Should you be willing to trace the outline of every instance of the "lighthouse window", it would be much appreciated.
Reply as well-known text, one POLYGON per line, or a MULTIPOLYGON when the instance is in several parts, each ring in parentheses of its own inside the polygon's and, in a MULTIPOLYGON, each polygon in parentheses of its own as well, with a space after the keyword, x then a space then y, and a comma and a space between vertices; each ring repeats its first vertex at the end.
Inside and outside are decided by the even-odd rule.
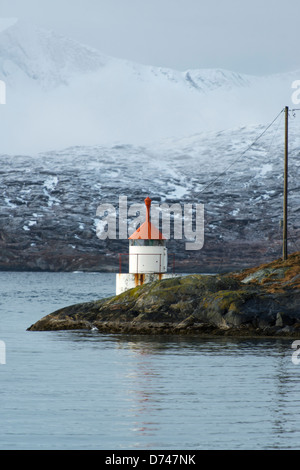
POLYGON ((163 240, 144 240, 145 247, 146 246, 160 246, 164 245, 164 244, 163 240))
POLYGON ((134 240, 130 240, 131 247, 132 246, 164 246, 164 240, 150 240, 136 239, 132 239, 134 240))
POLYGON ((144 240, 138 239, 133 239, 135 240, 131 240, 130 243, 131 246, 144 246, 144 240))

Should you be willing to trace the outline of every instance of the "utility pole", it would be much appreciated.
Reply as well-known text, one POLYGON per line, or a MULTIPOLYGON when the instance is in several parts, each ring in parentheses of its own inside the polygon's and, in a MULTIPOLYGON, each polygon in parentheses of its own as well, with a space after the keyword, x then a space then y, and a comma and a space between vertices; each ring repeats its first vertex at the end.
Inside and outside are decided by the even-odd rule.
POLYGON ((288 120, 289 108, 287 105, 285 108, 285 140, 284 163, 284 191, 283 214, 283 260, 287 260, 288 253, 287 244, 287 228, 288 206, 288 120))

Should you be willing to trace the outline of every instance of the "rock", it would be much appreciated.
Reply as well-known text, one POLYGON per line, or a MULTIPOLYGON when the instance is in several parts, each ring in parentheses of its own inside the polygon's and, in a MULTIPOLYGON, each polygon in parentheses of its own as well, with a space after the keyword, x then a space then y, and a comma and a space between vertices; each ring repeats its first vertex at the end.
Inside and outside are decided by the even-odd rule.
POLYGON ((289 256, 287 261, 278 260, 269 264, 266 268, 261 266, 255 269, 224 275, 191 275, 162 280, 136 287, 117 296, 86 303, 69 306, 46 316, 27 329, 33 331, 72 329, 88 329, 97 328, 99 332, 154 334, 178 334, 256 336, 300 336, 300 285, 298 273, 300 273, 300 252, 289 256), (265 278, 261 273, 265 271, 265 278), (255 272, 259 273, 256 277, 255 272))
POLYGON ((282 327, 283 325, 283 321, 282 316, 279 312, 276 317, 276 323, 275 325, 279 327, 282 327))
POLYGON ((294 324, 295 323, 295 319, 292 318, 288 315, 283 312, 278 312, 276 317, 276 321, 275 325, 281 327, 290 326, 294 324))

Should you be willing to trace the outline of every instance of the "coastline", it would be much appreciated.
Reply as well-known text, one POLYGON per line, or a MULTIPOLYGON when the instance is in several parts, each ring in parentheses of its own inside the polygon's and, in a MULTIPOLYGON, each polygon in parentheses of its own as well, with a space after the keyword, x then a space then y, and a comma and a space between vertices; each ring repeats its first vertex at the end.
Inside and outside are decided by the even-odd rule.
POLYGON ((300 338, 300 251, 290 255, 286 262, 279 259, 267 264, 238 272, 216 275, 208 275, 192 274, 142 285, 114 297, 68 306, 47 315, 29 327, 26 331, 48 331, 59 330, 94 329, 102 333, 166 335, 177 335, 259 337, 287 337, 300 338))

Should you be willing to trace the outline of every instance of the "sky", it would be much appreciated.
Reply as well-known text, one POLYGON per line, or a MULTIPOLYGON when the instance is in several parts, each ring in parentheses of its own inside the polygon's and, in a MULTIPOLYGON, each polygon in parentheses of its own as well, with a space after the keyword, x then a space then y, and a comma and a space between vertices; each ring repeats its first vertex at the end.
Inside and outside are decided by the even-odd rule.
POLYGON ((167 67, 183 71, 190 69, 209 68, 221 68, 254 75, 263 75, 291 71, 300 69, 298 48, 300 32, 299 24, 300 12, 300 0, 123 0, 0 0, 0 18, 18 18, 55 31, 96 48, 104 54, 148 65, 167 67))

